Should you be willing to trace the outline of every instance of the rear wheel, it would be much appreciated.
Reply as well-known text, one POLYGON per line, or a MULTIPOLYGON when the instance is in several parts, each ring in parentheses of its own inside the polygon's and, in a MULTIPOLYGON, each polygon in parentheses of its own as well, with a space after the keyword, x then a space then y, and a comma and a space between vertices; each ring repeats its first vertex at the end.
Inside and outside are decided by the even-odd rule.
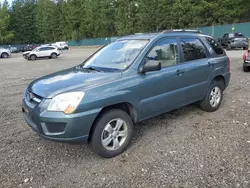
POLYGON ((53 59, 57 58, 57 54, 56 53, 52 53, 51 56, 52 60, 53 59))
POLYGON ((204 99, 201 101, 200 105, 201 109, 208 112, 212 112, 217 110, 219 108, 223 98, 224 83, 222 81, 218 81, 214 80, 210 85, 206 95, 204 99))
POLYGON ((8 58, 9 57, 8 53, 3 52, 1 55, 2 58, 8 58))
POLYGON ((34 59, 35 61, 37 57, 36 56, 36 55, 31 55, 30 58, 30 60, 34 61, 34 59))
POLYGON ((125 112, 119 109, 114 109, 103 113, 94 126, 95 126, 91 137, 91 144, 94 152, 103 157, 108 158, 114 157, 120 154, 126 149, 132 138, 133 128, 133 123, 131 117, 125 112))

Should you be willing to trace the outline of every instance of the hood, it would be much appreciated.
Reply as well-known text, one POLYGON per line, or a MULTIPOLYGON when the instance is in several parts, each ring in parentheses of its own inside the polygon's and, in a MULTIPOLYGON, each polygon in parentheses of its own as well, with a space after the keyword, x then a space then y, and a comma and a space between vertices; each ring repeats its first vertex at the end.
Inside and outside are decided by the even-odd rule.
POLYGON ((22 54, 24 55, 29 54, 31 51, 27 51, 22 54))
POLYGON ((93 71, 87 72, 86 70, 82 69, 75 68, 71 68, 66 70, 65 70, 48 75, 35 80, 28 85, 28 90, 44 98, 51 98, 60 93, 75 89, 81 89, 86 90, 93 87, 104 84, 105 83, 111 82, 120 78, 122 73, 120 72, 97 72, 93 71))

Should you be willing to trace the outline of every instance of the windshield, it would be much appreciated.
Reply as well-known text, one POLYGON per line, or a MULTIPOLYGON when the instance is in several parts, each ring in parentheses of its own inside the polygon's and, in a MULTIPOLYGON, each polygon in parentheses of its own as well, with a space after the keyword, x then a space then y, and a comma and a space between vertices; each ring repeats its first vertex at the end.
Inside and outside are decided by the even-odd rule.
POLYGON ((83 66, 83 68, 93 68, 98 69, 103 71, 106 70, 116 70, 120 71, 125 69, 132 64, 135 59, 145 46, 148 42, 148 40, 122 40, 120 41, 116 41, 110 44, 99 51, 95 54, 89 59, 87 60, 83 66))

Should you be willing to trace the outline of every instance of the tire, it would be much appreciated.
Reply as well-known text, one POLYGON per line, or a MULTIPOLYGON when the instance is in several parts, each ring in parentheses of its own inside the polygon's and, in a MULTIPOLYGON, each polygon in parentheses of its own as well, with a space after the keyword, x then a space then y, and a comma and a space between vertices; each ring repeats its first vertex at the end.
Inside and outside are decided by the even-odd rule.
POLYGON ((37 56, 36 58, 36 55, 32 55, 28 58, 33 61, 36 60, 37 56))
POLYGON ((120 154, 126 149, 130 142, 132 138, 134 126, 133 127, 133 122, 130 116, 125 112, 119 109, 113 109, 103 113, 98 119, 94 126, 90 141, 93 151, 102 157, 107 158, 115 157, 116 156, 120 154), (117 144, 117 140, 120 145, 122 146, 118 146, 118 148, 115 148, 115 141, 117 144), (119 127, 120 127, 119 131, 114 131, 117 126, 119 127), (122 132, 125 136, 123 137, 118 134, 122 132), (122 126, 118 126, 119 124, 122 126), (106 140, 106 145, 105 143, 106 140))
POLYGON ((201 102, 200 105, 201 109, 208 112, 213 112, 217 110, 220 106, 223 98, 223 92, 225 87, 223 81, 219 81, 213 80, 209 87, 209 88, 205 97, 201 102), (218 94, 214 96, 214 100, 212 102, 211 96, 212 98, 212 90, 213 92, 213 93, 217 93, 217 89, 219 89, 220 96, 218 99, 218 94), (213 102, 214 102, 214 105, 210 104, 213 102))
POLYGON ((243 70, 244 72, 248 72, 249 71, 248 67, 243 65, 243 70))
POLYGON ((9 57, 8 53, 3 52, 1 55, 1 58, 8 58, 9 57))
POLYGON ((243 47, 243 50, 247 50, 248 48, 247 47, 243 47))
POLYGON ((57 58, 57 54, 56 53, 52 53, 51 56, 52 60, 53 59, 57 58))
POLYGON ((232 48, 230 43, 228 43, 227 48, 227 50, 231 50, 232 48))

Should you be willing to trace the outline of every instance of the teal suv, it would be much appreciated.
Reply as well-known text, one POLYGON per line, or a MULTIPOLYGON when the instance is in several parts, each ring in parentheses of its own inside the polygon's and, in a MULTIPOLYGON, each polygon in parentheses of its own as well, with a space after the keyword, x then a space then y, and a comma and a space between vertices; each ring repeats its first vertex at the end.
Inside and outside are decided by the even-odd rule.
POLYGON ((33 81, 26 89, 22 101, 22 110, 27 124, 42 137, 53 140, 70 142, 75 141, 82 141, 89 142, 96 153, 103 157, 113 157, 123 152, 129 144, 132 138, 135 123, 195 102, 199 102, 202 109, 209 112, 216 111, 220 106, 223 96, 223 92, 228 85, 230 78, 230 61, 221 46, 210 36, 195 31, 179 30, 170 30, 158 33, 142 34, 137 34, 123 37, 100 49, 81 64, 71 68, 45 76, 33 81))

